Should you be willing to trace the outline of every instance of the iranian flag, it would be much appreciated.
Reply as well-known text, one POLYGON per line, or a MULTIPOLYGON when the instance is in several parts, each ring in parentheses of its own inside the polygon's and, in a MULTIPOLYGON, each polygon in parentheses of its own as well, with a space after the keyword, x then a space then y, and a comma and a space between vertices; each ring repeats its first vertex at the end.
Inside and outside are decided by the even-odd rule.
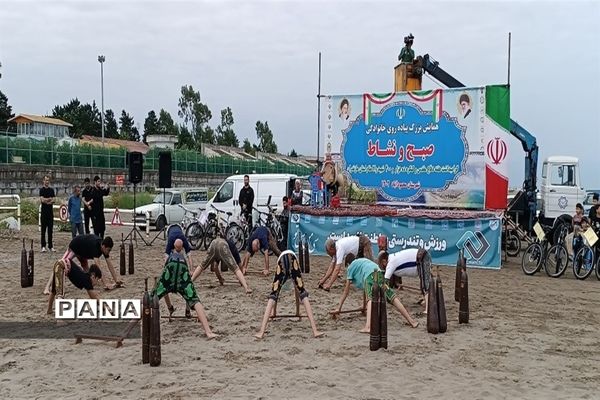
POLYGON ((439 122, 443 111, 443 89, 435 89, 437 90, 418 91, 408 92, 409 97, 418 102, 431 102, 432 115, 432 119, 434 123, 439 122))
POLYGON ((486 185, 485 196, 485 209, 506 209, 507 205, 508 181, 508 161, 510 130, 511 121, 510 118, 510 97, 509 88, 505 85, 495 85, 493 86, 486 86, 485 91, 484 140, 484 148, 486 165, 485 178, 486 185))
POLYGON ((395 93, 365 93, 363 96, 363 116, 365 121, 365 125, 370 125, 372 117, 371 104, 376 104, 380 106, 380 107, 392 101, 396 95, 395 93))

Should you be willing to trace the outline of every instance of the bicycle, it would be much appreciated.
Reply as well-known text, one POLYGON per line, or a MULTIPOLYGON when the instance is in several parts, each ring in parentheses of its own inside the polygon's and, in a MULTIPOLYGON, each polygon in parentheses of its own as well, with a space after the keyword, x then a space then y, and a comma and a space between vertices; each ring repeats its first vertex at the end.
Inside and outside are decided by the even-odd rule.
POLYGON ((573 261, 573 272, 576 278, 580 280, 584 280, 591 274, 594 269, 594 264, 596 263, 595 269, 597 279, 600 280, 600 249, 597 243, 597 239, 590 245, 587 239, 580 233, 580 240, 582 240, 581 246, 575 254, 573 261))
POLYGON ((569 228, 566 224, 560 223, 554 231, 553 236, 556 240, 556 243, 547 251, 545 262, 545 270, 548 276, 555 278, 557 278, 563 275, 567 268, 569 260, 569 256, 565 244, 565 238, 569 232, 569 228))
MULTIPOLYGON (((276 208, 272 206, 267 205, 269 212, 265 212, 261 211, 254 207, 253 209, 258 212, 258 217, 257 226, 263 226, 268 228, 272 236, 275 240, 279 249, 282 250, 284 242, 283 230, 280 223, 275 214, 276 208)), ((269 251, 269 255, 271 255, 272 251, 269 251)))
POLYGON ((543 266, 545 270, 545 261, 550 244, 548 239, 548 235, 551 230, 550 226, 543 225, 539 224, 544 233, 543 239, 536 238, 534 242, 529 245, 525 250, 522 257, 521 265, 523 272, 527 275, 531 276, 540 271, 543 266))
POLYGON ((250 234, 250 229, 249 224, 244 214, 240 214, 237 222, 234 221, 229 224, 226 229, 225 234, 226 237, 233 242, 238 252, 241 252, 247 244, 248 239, 250 234))
POLYGON ((504 214, 503 217, 502 232, 501 243, 506 255, 512 257, 517 257, 521 250, 521 239, 518 234, 516 226, 512 221, 508 215, 504 214))
POLYGON ((202 244, 204 239, 206 223, 206 217, 204 214, 205 208, 199 208, 199 212, 195 212, 191 210, 187 209, 182 205, 179 206, 184 209, 184 221, 182 221, 185 231, 185 235, 190 245, 194 250, 198 250, 202 244), (192 218, 187 217, 188 212, 192 214, 192 218))
MULTIPOLYGON (((213 240, 219 237, 224 238, 229 238, 227 232, 231 224, 230 221, 231 216, 233 215, 232 212, 225 212, 216 208, 212 203, 211 206, 217 213, 209 213, 208 220, 205 230, 204 239, 204 249, 207 250, 213 240), (227 218, 220 217, 222 214, 226 214, 227 218)), ((233 235, 235 230, 230 232, 230 234, 233 235)), ((237 232, 235 235, 237 236, 237 232)), ((238 226, 237 224, 234 225, 238 226)))

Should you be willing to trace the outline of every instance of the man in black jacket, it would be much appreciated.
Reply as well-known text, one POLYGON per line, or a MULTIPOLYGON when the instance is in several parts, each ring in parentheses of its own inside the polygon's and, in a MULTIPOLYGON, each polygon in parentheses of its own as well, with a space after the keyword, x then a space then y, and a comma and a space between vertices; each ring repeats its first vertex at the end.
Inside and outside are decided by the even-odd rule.
POLYGON ((245 216, 248 226, 252 227, 252 211, 254 200, 254 193, 253 189, 249 184, 249 176, 245 174, 244 179, 244 187, 240 191, 239 198, 239 202, 241 209, 241 214, 245 216))
POLYGON ((95 234, 103 239, 106 228, 105 225, 104 208, 104 204, 103 197, 109 195, 110 189, 108 184, 102 186, 102 181, 99 176, 94 176, 94 189, 92 193, 92 219, 94 231, 95 234))
POLYGON ((90 183, 90 179, 86 177, 84 180, 84 188, 81 194, 84 211, 83 214, 84 216, 85 234, 90 234, 90 219, 92 219, 92 213, 91 211, 92 207, 93 191, 94 189, 90 183))
POLYGON ((53 206, 55 199, 55 193, 53 188, 49 187, 50 177, 45 175, 43 181, 43 186, 39 191, 41 206, 41 214, 40 218, 41 224, 41 242, 42 252, 46 252, 46 247, 45 232, 48 231, 48 235, 47 251, 54 251, 53 242, 53 206))

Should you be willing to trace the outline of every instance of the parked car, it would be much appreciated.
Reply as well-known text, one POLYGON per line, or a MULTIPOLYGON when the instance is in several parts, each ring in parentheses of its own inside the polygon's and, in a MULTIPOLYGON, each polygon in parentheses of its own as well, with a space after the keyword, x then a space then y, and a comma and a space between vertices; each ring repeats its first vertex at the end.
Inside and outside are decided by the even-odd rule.
POLYGON ((150 214, 150 225, 156 227, 157 230, 161 230, 166 226, 175 223, 179 223, 183 220, 184 214, 184 209, 178 205, 183 205, 187 208, 193 210, 197 210, 205 207, 208 199, 208 188, 177 188, 175 189, 166 189, 157 193, 152 203, 144 206, 137 207, 135 211, 137 223, 145 223, 145 214, 148 210, 150 214))

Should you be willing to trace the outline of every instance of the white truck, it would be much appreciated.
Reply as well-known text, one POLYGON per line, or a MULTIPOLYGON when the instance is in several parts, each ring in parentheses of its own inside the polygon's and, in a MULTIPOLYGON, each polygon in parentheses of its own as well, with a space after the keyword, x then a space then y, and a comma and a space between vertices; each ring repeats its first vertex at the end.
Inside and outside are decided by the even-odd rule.
MULTIPOLYGON (((268 212, 267 203, 270 197, 270 205, 276 207, 279 212, 283 207, 282 200, 292 189, 297 175, 291 174, 249 174, 249 183, 254 191, 254 202, 253 206, 264 212, 268 212)), ((213 205, 220 210, 227 212, 231 212, 235 216, 240 215, 239 194, 244 184, 244 175, 234 175, 225 179, 213 197, 206 204, 207 210, 213 205)))
POLYGON ((579 162, 578 158, 569 156, 549 156, 544 162, 542 168, 541 191, 541 197, 542 201, 539 218, 540 221, 548 225, 554 225, 555 221, 563 222, 571 224, 572 216, 575 212, 575 207, 577 203, 583 203, 586 198, 586 192, 581 182, 579 162))

